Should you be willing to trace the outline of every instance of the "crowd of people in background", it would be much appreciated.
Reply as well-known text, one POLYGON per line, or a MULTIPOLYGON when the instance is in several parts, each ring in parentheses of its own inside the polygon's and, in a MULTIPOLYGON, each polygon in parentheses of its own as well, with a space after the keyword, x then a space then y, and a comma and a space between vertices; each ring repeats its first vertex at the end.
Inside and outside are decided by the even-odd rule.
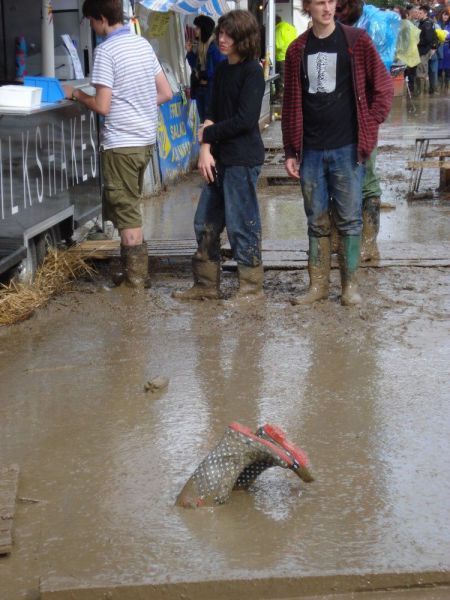
POLYGON ((402 17, 402 26, 399 37, 397 57, 399 61, 407 64, 406 74, 411 95, 419 95, 425 93, 434 94, 438 92, 447 93, 449 88, 450 74, 450 6, 442 7, 432 11, 428 5, 414 5, 410 4, 406 8, 398 6, 393 9, 402 17), (407 59, 403 53, 403 47, 407 52, 409 46, 409 55, 407 59), (417 53, 413 52, 417 45, 417 53))

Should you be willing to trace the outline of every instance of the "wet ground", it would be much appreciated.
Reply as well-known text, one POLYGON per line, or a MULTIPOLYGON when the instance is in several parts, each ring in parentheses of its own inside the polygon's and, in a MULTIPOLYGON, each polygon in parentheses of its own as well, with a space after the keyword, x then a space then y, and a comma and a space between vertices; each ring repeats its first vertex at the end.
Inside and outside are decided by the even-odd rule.
MULTIPOLYGON (((2 464, 17 463, 21 469, 14 550, 10 558, 0 558, 0 600, 125 598, 248 599, 306 598, 322 594, 322 599, 442 600, 450 597, 450 431, 449 384, 450 283, 448 267, 363 269, 359 278, 365 303, 358 309, 340 307, 338 272, 333 270, 331 299, 309 308, 292 307, 287 300, 307 286, 305 271, 267 271, 265 283, 266 301, 245 309, 212 302, 184 304, 171 299, 170 292, 191 282, 187 263, 155 273, 153 290, 138 295, 119 290, 107 291, 105 267, 94 281, 79 282, 74 291, 56 299, 27 322, 0 330, 0 455, 2 464), (317 479, 305 485, 289 471, 269 469, 248 492, 234 492, 228 505, 194 511, 173 507, 176 496, 186 480, 233 419, 253 428, 268 421, 279 425, 309 453, 317 479), (153 395, 144 391, 144 383, 155 374, 170 377, 169 389, 153 395), (367 596, 363 591, 384 590, 367 596)), ((449 203, 437 194, 432 201, 407 203, 408 174, 404 165, 412 155, 414 138, 426 128, 438 132, 449 125, 449 100, 423 100, 414 116, 400 102, 381 134, 379 163, 385 200, 397 209, 383 212, 381 241, 423 243, 450 240, 449 203)), ((146 232, 154 239, 191 239, 191 224, 200 182, 195 174, 164 195, 145 202, 146 232)), ((307 238, 297 187, 260 188, 265 239, 288 240, 307 238)), ((224 273, 223 290, 227 297, 236 285, 234 273, 224 273)), ((423 189, 438 187, 438 172, 427 172, 423 189)))

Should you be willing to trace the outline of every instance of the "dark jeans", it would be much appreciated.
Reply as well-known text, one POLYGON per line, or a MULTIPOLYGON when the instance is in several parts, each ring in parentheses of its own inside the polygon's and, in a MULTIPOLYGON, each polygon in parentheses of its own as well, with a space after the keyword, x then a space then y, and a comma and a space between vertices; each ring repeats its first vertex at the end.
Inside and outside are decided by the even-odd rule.
POLYGON ((438 86, 438 57, 436 52, 430 59, 428 65, 429 89, 430 93, 435 92, 438 86))
POLYGON ((411 93, 412 95, 415 91, 416 70, 416 67, 409 67, 405 70, 405 74, 408 78, 408 86, 411 93))
POLYGON ((340 235, 353 236, 360 236, 362 229, 362 187, 365 171, 364 165, 357 163, 357 156, 356 143, 336 149, 328 150, 304 150, 303 157, 300 168, 300 181, 303 194, 305 211, 308 221, 308 235, 314 237, 330 236, 329 200, 332 196, 335 205, 336 219, 336 225, 340 235))
POLYGON ((279 100, 283 98, 284 90, 285 68, 285 61, 276 61, 276 72, 280 75, 275 81, 275 86, 276 96, 279 100))
POLYGON ((194 220, 194 227, 199 250, 207 255, 209 260, 220 261, 220 235, 226 226, 227 232, 234 258, 239 264, 254 267, 261 264, 261 224, 256 189, 257 180, 260 173, 261 167, 227 166, 216 165, 217 169, 217 177, 215 183, 207 184, 203 188, 199 201, 194 220))

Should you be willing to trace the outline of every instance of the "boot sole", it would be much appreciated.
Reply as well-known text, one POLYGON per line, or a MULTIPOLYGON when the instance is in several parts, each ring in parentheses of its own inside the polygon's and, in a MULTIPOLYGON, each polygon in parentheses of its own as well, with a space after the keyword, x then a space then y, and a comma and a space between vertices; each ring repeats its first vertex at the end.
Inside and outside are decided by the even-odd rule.
POLYGON ((298 466, 295 470, 298 471, 299 476, 306 482, 310 482, 314 481, 314 478, 310 471, 310 466, 308 457, 306 453, 291 442, 288 439, 284 431, 278 427, 270 424, 266 424, 259 429, 275 443, 281 446, 293 459, 298 466))
POLYGON ((276 445, 270 441, 260 437, 255 434, 247 427, 240 424, 236 422, 232 422, 228 427, 252 441, 263 445, 277 455, 277 457, 285 463, 288 468, 292 468, 294 465, 294 461, 292 457, 276 445))
POLYGON ((219 294, 212 294, 206 293, 199 295, 194 295, 190 296, 184 295, 183 296, 184 292, 174 292, 170 295, 175 299, 185 301, 192 301, 215 300, 219 300, 220 298, 219 294))
POLYGON ((360 296, 360 298, 353 301, 341 298, 341 305, 344 306, 350 307, 355 306, 360 306, 362 303, 362 299, 360 296))
POLYGON ((312 300, 306 300, 306 296, 304 297, 296 298, 292 298, 290 301, 291 305, 296 306, 302 305, 307 306, 323 300, 328 300, 329 296, 329 294, 318 297, 312 300))

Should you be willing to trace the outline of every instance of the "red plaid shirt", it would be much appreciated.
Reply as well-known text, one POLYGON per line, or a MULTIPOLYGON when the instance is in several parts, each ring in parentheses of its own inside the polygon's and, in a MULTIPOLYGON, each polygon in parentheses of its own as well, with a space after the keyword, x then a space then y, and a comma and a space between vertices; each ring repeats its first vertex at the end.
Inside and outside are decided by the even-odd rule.
MULTIPOLYGON (((393 101, 393 86, 391 78, 368 34, 361 29, 337 23, 336 27, 342 27, 347 43, 350 55, 354 89, 356 100, 358 132, 358 160, 365 161, 377 145, 379 125, 387 118, 393 101)), ((301 79, 305 80, 306 72, 303 60, 305 48, 310 30, 300 36, 290 45, 286 55, 285 68, 285 81, 282 114, 282 129, 285 157, 301 160, 303 140, 303 117, 301 79)))

